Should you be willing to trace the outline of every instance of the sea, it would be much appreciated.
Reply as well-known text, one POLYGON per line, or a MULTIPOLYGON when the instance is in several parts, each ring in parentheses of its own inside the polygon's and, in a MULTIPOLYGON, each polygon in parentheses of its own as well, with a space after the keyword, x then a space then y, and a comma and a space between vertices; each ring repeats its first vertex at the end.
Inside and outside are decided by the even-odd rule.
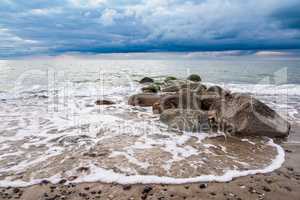
POLYGON ((280 167, 284 161, 284 152, 280 145, 268 138, 256 139, 258 138, 233 139, 205 133, 188 133, 171 130, 159 121, 159 116, 153 114, 151 108, 134 107, 127 104, 128 97, 139 92, 142 86, 137 81, 146 76, 161 82, 167 75, 183 79, 192 74, 199 74, 206 85, 218 85, 233 92, 249 93, 275 110, 292 124, 291 134, 283 143, 300 144, 300 73, 300 59, 294 57, 252 56, 198 56, 182 53, 146 53, 140 54, 73 55, 11 59, 0 61, 0 187, 11 186, 25 186, 36 184, 45 179, 55 183, 65 178, 69 182, 87 182, 91 181, 114 182, 124 184, 147 183, 161 183, 178 184, 190 182, 213 181, 228 181, 236 177, 250 174, 270 172, 280 167), (97 99, 111 100, 117 104, 107 106, 94 105, 97 99))

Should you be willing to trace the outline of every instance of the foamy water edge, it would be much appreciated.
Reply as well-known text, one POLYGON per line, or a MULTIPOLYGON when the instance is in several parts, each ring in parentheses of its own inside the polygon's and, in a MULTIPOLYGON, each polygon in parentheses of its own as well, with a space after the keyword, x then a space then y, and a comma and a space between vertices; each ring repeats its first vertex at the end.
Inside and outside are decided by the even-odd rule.
MULTIPOLYGON (((98 182, 107 183, 130 184, 171 184, 175 185, 178 184, 182 184, 202 182, 227 182, 232 180, 235 178, 251 175, 269 173, 281 167, 285 160, 285 153, 283 148, 270 139, 267 144, 268 145, 276 148, 277 152, 276 158, 272 160, 271 164, 266 167, 262 169, 241 171, 237 170, 228 170, 225 174, 220 176, 216 175, 204 175, 196 177, 190 178, 179 178, 169 177, 150 175, 142 175, 126 176, 126 175, 113 172, 113 170, 108 170, 94 166, 91 167, 91 173, 85 176, 77 178, 75 181, 69 181, 65 184, 72 183, 85 183, 98 182)), ((36 179, 29 182, 19 181, 10 181, 4 180, 0 181, 0 187, 25 187, 41 183, 44 180, 50 181, 52 184, 56 184, 62 179, 59 175, 55 175, 50 178, 46 179, 36 179)))

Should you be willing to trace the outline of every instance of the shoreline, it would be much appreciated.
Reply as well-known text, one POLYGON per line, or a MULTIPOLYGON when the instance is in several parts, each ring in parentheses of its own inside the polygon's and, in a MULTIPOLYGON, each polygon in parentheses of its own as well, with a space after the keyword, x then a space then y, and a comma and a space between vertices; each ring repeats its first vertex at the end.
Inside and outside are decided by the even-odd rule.
POLYGON ((223 183, 218 182, 181 184, 179 185, 155 184, 147 184, 123 185, 112 183, 111 184, 96 182, 64 185, 63 183, 55 184, 45 183, 22 188, 0 188, 0 199, 19 199, 26 200, 43 199, 52 200, 59 199, 63 200, 70 199, 128 199, 132 200, 137 199, 196 199, 280 199, 298 199, 300 195, 300 144, 284 143, 281 145, 285 151, 285 161, 281 168, 269 173, 263 174, 258 174, 235 178, 231 181, 223 183))

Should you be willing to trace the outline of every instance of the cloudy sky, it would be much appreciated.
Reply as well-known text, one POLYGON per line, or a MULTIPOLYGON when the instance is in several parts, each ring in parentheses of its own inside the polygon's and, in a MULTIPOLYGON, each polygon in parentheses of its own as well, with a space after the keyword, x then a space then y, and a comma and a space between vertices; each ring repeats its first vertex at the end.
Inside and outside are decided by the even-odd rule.
POLYGON ((56 55, 70 52, 93 53, 128 52, 205 51, 242 50, 254 51, 259 50, 275 50, 300 49, 300 0, 294 0, 0 0, 0 57, 8 57, 32 55, 56 55))

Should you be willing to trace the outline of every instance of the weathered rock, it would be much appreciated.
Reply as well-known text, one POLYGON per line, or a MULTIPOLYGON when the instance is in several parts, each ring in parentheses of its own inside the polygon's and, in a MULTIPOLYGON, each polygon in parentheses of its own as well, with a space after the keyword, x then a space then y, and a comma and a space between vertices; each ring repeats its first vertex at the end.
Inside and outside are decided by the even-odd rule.
POLYGON ((151 85, 143 87, 142 90, 144 93, 156 93, 160 90, 160 86, 159 86, 155 84, 151 84, 151 85))
POLYGON ((159 99, 153 106, 153 112, 157 114, 160 113, 161 113, 165 110, 172 109, 190 109, 197 110, 201 108, 201 106, 200 95, 190 90, 184 90, 180 92, 179 93, 170 95, 166 95, 159 99))
POLYGON ((206 93, 207 94, 202 95, 201 98, 201 107, 200 107, 201 109, 206 111, 211 110, 212 105, 216 103, 216 102, 221 100, 221 97, 218 95, 206 93))
POLYGON ((168 109, 163 112, 160 116, 160 120, 171 128, 183 131, 196 132, 208 132, 210 129, 209 117, 208 112, 203 111, 199 110, 195 110, 175 109, 168 109))
POLYGON ((187 92, 191 92, 197 95, 201 95, 205 94, 205 93, 207 89, 208 88, 204 85, 199 83, 193 83, 184 85, 183 86, 180 90, 179 92, 183 93, 187 92))
POLYGON ((162 92, 178 92, 183 89, 187 89, 203 93, 206 89, 206 86, 202 84, 198 83, 190 82, 173 82, 173 84, 169 84, 169 85, 163 88, 162 87, 162 92))
POLYGON ((231 92, 228 92, 230 91, 225 90, 219 86, 212 86, 208 88, 207 91, 208 93, 213 94, 221 95, 225 95, 231 92))
POLYGON ((201 103, 200 104, 200 108, 203 110, 210 111, 208 110, 213 110, 212 106, 219 103, 223 101, 227 101, 227 99, 231 98, 231 94, 222 95, 218 95, 213 93, 206 93, 202 95, 201 95, 200 99, 201 103))
POLYGON ((180 99, 178 94, 173 94, 175 95, 168 95, 159 99, 158 101, 153 104, 152 109, 154 114, 159 114, 163 112, 164 110, 171 109, 175 109, 179 107, 179 99, 180 99))
POLYGON ((141 84, 148 83, 152 83, 155 81, 153 79, 148 77, 145 77, 138 82, 141 84))
POLYGON ((115 102, 108 100, 98 100, 94 103, 97 105, 111 105, 115 104, 115 102))
POLYGON ((217 102, 224 101, 226 101, 226 99, 230 98, 231 94, 229 91, 225 90, 218 86, 210 86, 201 96, 201 109, 204 110, 211 110, 211 106, 217 102))
POLYGON ((170 77, 166 77, 164 81, 167 82, 175 80, 177 80, 177 78, 172 76, 168 76, 170 77))
POLYGON ((152 110, 154 114, 158 114, 162 113, 163 110, 160 105, 159 101, 155 102, 152 106, 152 110))
POLYGON ((131 96, 128 101, 128 104, 133 106, 137 106, 146 107, 151 106, 155 103, 159 101, 161 97, 160 95, 152 94, 137 94, 132 96, 131 96))
POLYGON ((163 85, 163 83, 158 81, 155 81, 153 84, 157 86, 159 86, 163 85))
POLYGON ((191 74, 187 79, 188 80, 196 82, 200 82, 201 81, 201 77, 199 75, 195 74, 191 74))
POLYGON ((221 101, 217 101, 212 105, 211 109, 216 111, 216 120, 219 125, 221 130, 228 133, 233 133, 237 135, 246 136, 250 135, 255 136, 285 137, 289 135, 290 128, 290 124, 278 114, 276 112, 260 101, 248 95, 236 93, 231 95, 225 100, 221 101))
POLYGON ((180 90, 180 86, 174 85, 173 86, 169 86, 162 88, 161 92, 162 91, 163 92, 178 92, 180 90))
POLYGON ((187 83, 187 81, 183 80, 170 80, 168 81, 164 81, 162 85, 161 84, 161 88, 162 92, 175 92, 179 90, 181 86, 182 85, 187 83), (167 88, 171 88, 171 89, 167 89, 167 88), (175 89, 172 89, 173 87, 175 89))

